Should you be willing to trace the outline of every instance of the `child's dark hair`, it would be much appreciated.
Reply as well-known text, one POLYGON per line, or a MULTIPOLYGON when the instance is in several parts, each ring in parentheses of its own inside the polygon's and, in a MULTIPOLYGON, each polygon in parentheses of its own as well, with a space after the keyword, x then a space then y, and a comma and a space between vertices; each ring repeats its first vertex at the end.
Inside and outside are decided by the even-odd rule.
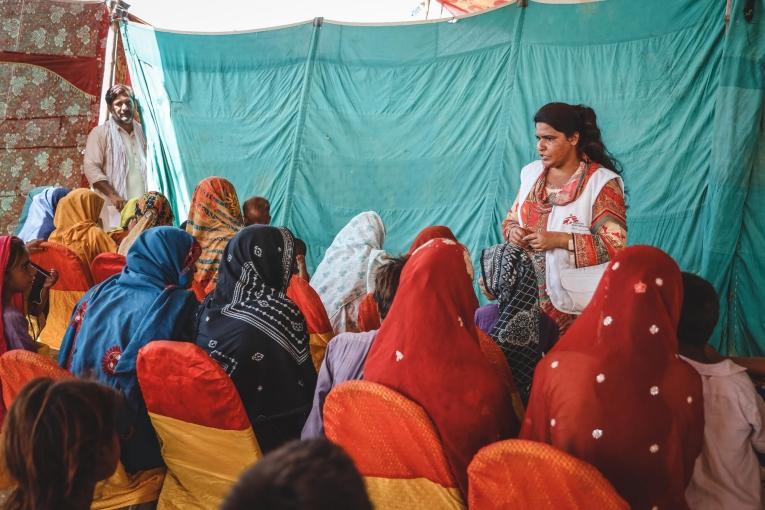
POLYGON ((367 496, 363 480, 352 461, 341 448, 324 438, 301 441, 293 441, 271 452, 245 471, 224 501, 220 510, 371 510, 371 505, 367 496))
POLYGON ((307 255, 307 247, 305 243, 305 242, 298 238, 295 238, 294 242, 295 246, 295 254, 296 256, 300 255, 305 256, 307 255))
POLYGON ((17 237, 13 236, 10 242, 10 248, 8 261, 6 267, 6 272, 10 271, 18 262, 26 251, 26 246, 25 242, 21 239, 17 237))
POLYGON ((719 319, 719 298, 715 289, 708 281, 692 273, 682 272, 684 297, 677 332, 679 342, 683 344, 703 347, 709 340, 719 319))
POLYGON ((379 268, 375 276, 375 289, 373 293, 373 297, 377 305, 381 320, 386 317, 396 293, 399 283, 402 270, 409 256, 401 256, 394 258, 379 268))
POLYGON ((8 472, 17 485, 8 497, 3 510, 68 509, 67 503, 85 487, 110 475, 103 473, 106 449, 113 445, 116 429, 116 418, 121 396, 110 388, 95 382, 73 379, 55 380, 48 378, 38 378, 28 383, 19 393, 10 408, 4 424, 2 443, 5 464, 8 472))
POLYGON ((243 215, 247 215, 247 210, 251 208, 258 211, 269 212, 270 210, 270 203, 267 198, 258 196, 254 196, 247 199, 242 205, 242 209, 243 215))
POLYGON ((598 163, 604 167, 617 173, 621 173, 620 165, 606 148, 602 140, 595 113, 593 109, 584 105, 572 105, 565 103, 548 103, 538 110, 534 117, 534 123, 540 122, 547 124, 569 137, 575 133, 579 133, 579 140, 577 146, 578 151, 588 157, 590 161, 598 163))

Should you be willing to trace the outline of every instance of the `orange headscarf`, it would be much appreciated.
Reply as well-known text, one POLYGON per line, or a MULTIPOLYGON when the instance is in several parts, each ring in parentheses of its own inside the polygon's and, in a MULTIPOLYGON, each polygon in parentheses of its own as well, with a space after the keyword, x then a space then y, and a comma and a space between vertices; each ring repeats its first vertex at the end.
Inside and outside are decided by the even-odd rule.
POLYGON ((99 216, 105 200, 89 189, 79 188, 69 193, 59 201, 54 217, 54 230, 49 237, 49 241, 63 245, 72 251, 89 267, 93 259, 102 252, 116 252, 117 246, 113 240, 105 233, 99 225, 99 216))
POLYGON ((433 421, 440 435, 451 469, 464 493, 467 488, 467 467, 476 452, 485 445, 513 435, 517 430, 518 424, 514 416, 508 382, 502 380, 486 359, 479 345, 479 335, 473 316, 478 304, 472 285, 472 266, 463 247, 452 240, 435 239, 416 250, 404 267, 396 297, 368 355, 364 370, 364 379, 386 385, 421 405, 433 421))
POLYGON ((196 271, 192 287, 199 300, 214 290, 218 276, 218 267, 226 244, 243 226, 242 214, 237 193, 232 183, 222 177, 209 177, 199 182, 193 194, 185 230, 196 238, 202 249, 202 253, 196 263, 196 271))

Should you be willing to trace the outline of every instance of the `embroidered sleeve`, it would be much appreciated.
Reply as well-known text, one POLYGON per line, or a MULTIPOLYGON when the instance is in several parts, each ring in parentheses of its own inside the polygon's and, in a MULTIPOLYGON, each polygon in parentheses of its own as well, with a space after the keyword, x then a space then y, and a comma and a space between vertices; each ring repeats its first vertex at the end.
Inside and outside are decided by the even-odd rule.
POLYGON ((503 237, 505 241, 509 241, 510 231, 515 227, 519 227, 520 225, 518 221, 518 203, 517 198, 511 207, 502 223, 502 231, 503 237))
POLYGON ((613 179, 602 189, 595 201, 592 211, 591 234, 574 234, 575 256, 576 267, 586 267, 604 263, 608 261, 620 250, 626 245, 627 235, 625 202, 623 193, 616 179, 613 179))

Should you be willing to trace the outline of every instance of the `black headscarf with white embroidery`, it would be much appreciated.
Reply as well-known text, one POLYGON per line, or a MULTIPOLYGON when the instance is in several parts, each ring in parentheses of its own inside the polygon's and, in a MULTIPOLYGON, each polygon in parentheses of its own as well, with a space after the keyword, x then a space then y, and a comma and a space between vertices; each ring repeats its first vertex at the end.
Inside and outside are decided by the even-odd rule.
POLYGON ((199 312, 196 343, 207 351, 232 379, 238 390, 262 450, 267 451, 292 438, 298 438, 312 402, 317 376, 311 360, 307 325, 299 308, 285 295, 294 264, 294 236, 287 228, 253 225, 238 232, 227 244, 219 268, 219 276, 215 291, 203 302, 199 312))

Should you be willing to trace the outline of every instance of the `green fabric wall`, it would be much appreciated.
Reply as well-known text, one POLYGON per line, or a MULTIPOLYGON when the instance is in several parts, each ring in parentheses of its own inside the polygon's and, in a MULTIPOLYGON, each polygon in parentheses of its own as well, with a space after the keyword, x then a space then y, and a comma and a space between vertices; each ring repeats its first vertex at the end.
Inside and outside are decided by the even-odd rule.
POLYGON ((724 3, 718 0, 609 0, 579 5, 530 4, 525 9, 512 5, 455 22, 368 26, 308 23, 276 30, 231 34, 179 34, 127 23, 123 30, 128 61, 146 126, 152 172, 160 190, 168 194, 183 218, 195 183, 208 175, 221 175, 234 182, 242 199, 257 193, 271 198, 275 223, 287 225, 309 244, 309 262, 315 266, 336 232, 358 211, 378 210, 388 227, 387 250, 402 253, 420 229, 431 224, 447 224, 477 257, 482 247, 500 241, 500 223, 515 196, 520 168, 535 158, 532 117, 537 108, 551 100, 588 104, 597 111, 606 144, 622 163, 628 194, 629 243, 659 245, 685 268, 711 278, 723 295, 723 321, 717 341, 730 351, 765 354, 765 324, 758 311, 764 284, 765 215, 762 210, 765 154, 762 143, 764 35, 762 17, 764 0, 757 1, 753 23, 742 20, 743 0, 734 1, 731 29, 725 34, 724 3))

